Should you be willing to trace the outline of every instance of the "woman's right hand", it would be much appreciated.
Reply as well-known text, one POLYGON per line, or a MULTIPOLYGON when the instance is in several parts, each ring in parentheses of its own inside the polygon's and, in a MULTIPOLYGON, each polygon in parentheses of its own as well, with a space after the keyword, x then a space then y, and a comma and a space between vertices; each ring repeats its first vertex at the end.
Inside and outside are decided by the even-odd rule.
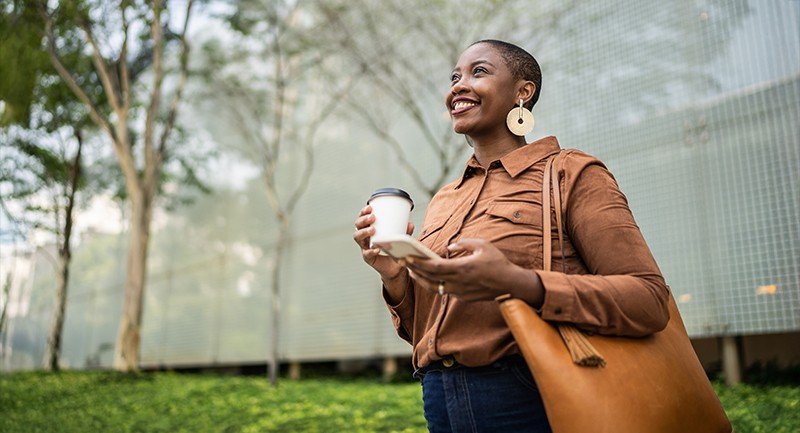
MULTIPOLYGON (((370 248, 370 238, 374 235, 375 229, 370 225, 375 222, 375 217, 372 213, 372 208, 368 205, 361 210, 355 224, 356 233, 352 236, 361 249, 363 260, 380 274, 382 279, 386 282, 394 280, 403 275, 407 270, 403 263, 396 261, 392 257, 379 254, 380 250, 377 248, 370 248)), ((409 222, 407 229, 407 234, 412 235, 415 226, 409 222)))

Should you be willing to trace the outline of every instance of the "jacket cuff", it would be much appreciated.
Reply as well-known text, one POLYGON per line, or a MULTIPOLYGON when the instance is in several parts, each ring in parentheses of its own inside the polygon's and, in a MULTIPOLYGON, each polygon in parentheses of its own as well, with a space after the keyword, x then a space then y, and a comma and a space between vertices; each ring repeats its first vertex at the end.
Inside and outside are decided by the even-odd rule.
POLYGON ((545 271, 537 271, 537 273, 541 280, 544 291, 544 300, 542 306, 539 310, 542 319, 550 321, 569 322, 573 321, 573 317, 574 307, 576 303, 575 294, 575 290, 569 282, 567 275, 559 272, 545 271))
POLYGON ((394 305, 391 304, 385 285, 382 285, 382 294, 386 305, 390 311, 392 322, 396 329, 399 330, 403 329, 402 324, 406 323, 410 323, 413 319, 414 302, 412 296, 409 296, 409 290, 405 291, 403 299, 398 304, 394 305))

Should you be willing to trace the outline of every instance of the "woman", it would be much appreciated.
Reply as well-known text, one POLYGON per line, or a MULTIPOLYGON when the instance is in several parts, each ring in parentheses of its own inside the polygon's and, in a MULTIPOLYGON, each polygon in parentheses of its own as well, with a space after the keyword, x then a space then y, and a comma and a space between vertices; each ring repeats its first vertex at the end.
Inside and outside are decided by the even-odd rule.
POLYGON ((501 315, 495 298, 505 293, 524 300, 537 309, 545 320, 572 323, 583 329, 604 334, 639 336, 660 331, 668 321, 668 288, 612 175, 598 159, 577 151, 561 151, 555 136, 529 143, 512 131, 507 115, 521 111, 519 104, 532 109, 541 91, 541 72, 535 59, 523 49, 503 41, 483 40, 470 45, 461 55, 451 77, 451 87, 445 98, 456 132, 468 136, 475 150, 461 175, 437 193, 428 206, 419 240, 443 258, 396 261, 368 247, 374 218, 368 205, 358 216, 354 238, 361 248, 363 259, 381 275, 383 294, 399 335, 413 345, 413 362, 423 386, 424 411, 430 432, 549 432, 550 428, 534 382, 501 315), (546 158, 559 152, 565 233, 562 248, 554 241, 552 268, 567 272, 542 272, 542 178, 546 158))

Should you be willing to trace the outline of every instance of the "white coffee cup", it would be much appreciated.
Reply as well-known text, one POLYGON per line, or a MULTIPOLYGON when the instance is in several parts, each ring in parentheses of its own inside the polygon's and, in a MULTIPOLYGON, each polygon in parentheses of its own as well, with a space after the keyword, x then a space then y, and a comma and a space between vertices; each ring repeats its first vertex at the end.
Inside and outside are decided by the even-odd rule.
POLYGON ((407 233, 407 228, 411 211, 414 205, 408 193, 398 188, 380 188, 371 195, 367 203, 372 207, 372 212, 375 217, 375 221, 372 225, 375 229, 375 234, 372 236, 371 241, 385 236, 394 235, 403 235, 407 233))

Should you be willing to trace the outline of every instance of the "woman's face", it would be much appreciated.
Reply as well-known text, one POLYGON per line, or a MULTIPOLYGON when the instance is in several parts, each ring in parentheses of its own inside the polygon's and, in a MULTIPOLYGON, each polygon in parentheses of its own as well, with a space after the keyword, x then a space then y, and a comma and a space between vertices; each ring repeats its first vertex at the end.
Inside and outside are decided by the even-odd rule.
POLYGON ((513 76, 500 54, 490 44, 480 43, 467 48, 461 55, 451 75, 451 89, 446 95, 445 101, 450 113, 455 132, 475 136, 496 132, 497 128, 503 128, 506 132, 505 120, 508 113, 516 104, 518 81, 513 76))

